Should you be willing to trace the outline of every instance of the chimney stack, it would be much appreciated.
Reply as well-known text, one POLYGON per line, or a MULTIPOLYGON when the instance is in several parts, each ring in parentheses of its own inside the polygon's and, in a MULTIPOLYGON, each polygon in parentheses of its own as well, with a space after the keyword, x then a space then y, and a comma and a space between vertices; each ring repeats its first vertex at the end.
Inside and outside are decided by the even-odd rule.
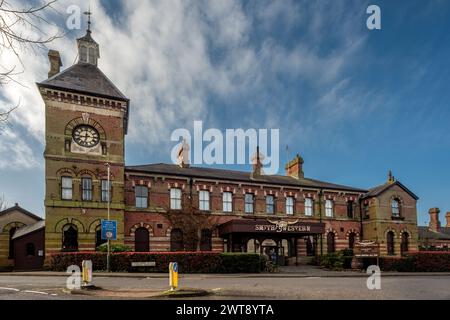
POLYGON ((257 146, 257 149, 256 154, 253 159, 253 170, 251 174, 251 177, 252 179, 261 176, 262 172, 262 165, 261 158, 259 150, 259 146, 257 146))
POLYGON ((430 219, 429 226, 429 230, 436 232, 440 232, 440 224, 439 217, 440 209, 438 208, 432 208, 430 209, 429 210, 430 219))
POLYGON ((59 73, 62 65, 62 63, 59 52, 54 50, 49 50, 48 55, 49 60, 50 64, 50 69, 48 73, 48 77, 50 78, 55 75, 59 73))
POLYGON ((295 158, 287 163, 285 167, 287 177, 288 176, 290 176, 297 179, 302 179, 304 178, 304 174, 302 166, 304 162, 302 158, 297 154, 295 158))
POLYGON ((446 219, 446 227, 449 228, 450 226, 450 212, 447 212, 445 217, 446 219))

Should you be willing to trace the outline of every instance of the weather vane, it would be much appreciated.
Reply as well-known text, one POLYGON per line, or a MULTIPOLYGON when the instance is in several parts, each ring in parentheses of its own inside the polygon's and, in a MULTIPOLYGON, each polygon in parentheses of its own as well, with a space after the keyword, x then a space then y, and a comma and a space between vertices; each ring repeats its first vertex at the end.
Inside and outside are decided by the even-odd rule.
POLYGON ((86 29, 90 32, 91 21, 91 17, 92 13, 90 10, 90 3, 89 6, 88 11, 84 12, 83 14, 87 15, 88 19, 88 29, 86 29))

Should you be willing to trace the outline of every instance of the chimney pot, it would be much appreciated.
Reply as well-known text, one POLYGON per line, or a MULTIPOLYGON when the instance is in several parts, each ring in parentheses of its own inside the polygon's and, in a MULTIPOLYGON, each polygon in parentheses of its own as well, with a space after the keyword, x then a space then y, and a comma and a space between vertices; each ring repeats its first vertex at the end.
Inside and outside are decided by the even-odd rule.
POLYGON ((59 73, 62 65, 62 63, 59 52, 55 50, 49 50, 48 55, 48 57, 50 65, 50 69, 48 73, 48 77, 50 78, 55 75, 59 73))
POLYGON ((440 209, 438 208, 430 208, 429 211, 430 218, 429 227, 430 230, 436 232, 440 232, 440 224, 439 217, 440 209))

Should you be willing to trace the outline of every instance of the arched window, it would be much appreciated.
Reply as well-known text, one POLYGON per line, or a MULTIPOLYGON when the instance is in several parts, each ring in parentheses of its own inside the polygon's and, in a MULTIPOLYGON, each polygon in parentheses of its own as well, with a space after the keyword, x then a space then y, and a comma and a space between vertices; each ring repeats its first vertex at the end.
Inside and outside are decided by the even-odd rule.
POLYGON ((12 239, 14 234, 17 229, 18 228, 14 227, 9 230, 9 259, 13 259, 14 257, 14 243, 12 239))
POLYGON ((97 250, 101 245, 107 243, 107 241, 106 239, 102 239, 101 230, 101 225, 99 225, 98 227, 97 225, 96 231, 95 246, 97 250))
POLYGON ((78 249, 78 231, 76 226, 72 224, 68 224, 63 227, 63 236, 62 251, 69 251, 67 252, 73 251, 77 251, 78 249))
POLYGON ((391 200, 391 205, 392 217, 400 217, 400 202, 397 198, 391 200))
POLYGON ((409 248, 409 234, 407 232, 403 232, 401 238, 401 250, 402 254, 408 252, 409 248))
POLYGON ((351 232, 348 237, 349 243, 349 248, 352 249, 354 248, 355 241, 356 235, 354 232, 351 232))
POLYGON ((387 254, 390 255, 395 255, 394 238, 394 233, 391 231, 390 230, 387 234, 387 240, 386 238, 387 244, 387 254))
POLYGON ((35 247, 34 243, 27 243, 26 246, 26 256, 35 256, 35 247))
POLYGON ((141 227, 142 228, 138 228, 135 232, 135 251, 138 252, 146 252, 150 251, 149 248, 149 232, 147 228, 141 227))
POLYGON ((182 251, 184 250, 183 235, 182 231, 179 229, 174 229, 171 231, 170 246, 170 250, 174 252, 177 251, 182 251))
POLYGON ((207 229, 203 229, 202 231, 201 229, 201 236, 200 247, 200 251, 212 251, 212 234, 211 230, 207 229))
POLYGON ((333 232, 329 232, 327 235, 327 252, 330 253, 335 252, 335 236, 333 232))

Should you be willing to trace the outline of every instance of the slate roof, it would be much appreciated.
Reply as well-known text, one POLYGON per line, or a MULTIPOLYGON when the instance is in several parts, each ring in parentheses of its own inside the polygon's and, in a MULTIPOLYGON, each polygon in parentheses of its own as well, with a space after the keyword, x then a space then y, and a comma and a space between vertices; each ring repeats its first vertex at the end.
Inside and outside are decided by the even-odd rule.
POLYGON ((8 208, 2 211, 0 211, 0 216, 4 215, 17 210, 18 211, 36 220, 36 221, 40 221, 43 220, 42 218, 26 210, 21 207, 16 203, 15 206, 8 208))
POLYGON ((251 178, 251 172, 228 170, 211 168, 193 167, 192 166, 185 168, 172 164, 156 163, 158 164, 153 164, 130 166, 126 166, 125 170, 129 172, 158 174, 163 175, 199 178, 206 178, 232 181, 274 184, 277 185, 299 187, 305 187, 349 191, 360 193, 365 193, 368 191, 363 189, 325 182, 308 178, 298 179, 292 177, 280 175, 263 175, 257 178, 251 178))
POLYGON ((42 229, 45 228, 45 220, 43 220, 33 224, 17 229, 12 238, 13 240, 21 237, 31 233, 42 229))
POLYGON ((129 101, 102 71, 97 66, 86 63, 77 63, 46 80, 45 80, 37 85, 47 88, 60 89, 74 92, 83 93, 87 93, 92 95, 106 98, 117 99, 125 101, 129 101))
POLYGON ((409 194, 416 200, 418 200, 419 199, 417 195, 416 195, 405 186, 398 181, 394 181, 396 182, 388 182, 384 184, 369 189, 369 192, 368 192, 362 197, 365 198, 377 196, 395 184, 404 190, 409 194))
POLYGON ((422 240, 428 239, 443 240, 450 240, 450 227, 442 227, 440 228, 440 232, 436 232, 429 230, 429 227, 425 226, 420 226, 418 227, 419 235, 419 239, 422 240))

